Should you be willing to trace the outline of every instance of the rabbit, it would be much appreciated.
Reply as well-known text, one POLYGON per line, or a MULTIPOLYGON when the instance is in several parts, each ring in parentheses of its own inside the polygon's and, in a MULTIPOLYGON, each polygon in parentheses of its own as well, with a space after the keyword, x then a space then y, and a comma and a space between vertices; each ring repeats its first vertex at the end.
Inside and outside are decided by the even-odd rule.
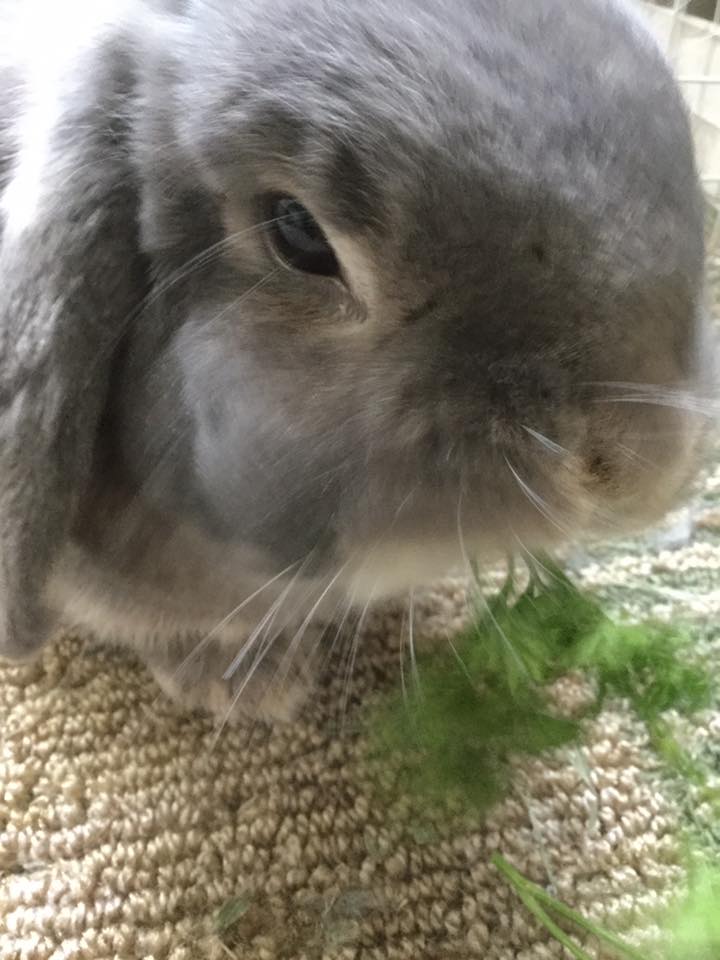
POLYGON ((643 529, 681 501, 698 469, 707 436, 715 353, 704 289, 703 205, 687 112, 665 57, 631 7, 614 0, 363 0, 2 0, 0 18, 0 656, 33 657, 65 622, 139 651, 167 692, 185 705, 226 717, 292 718, 306 698, 329 638, 322 625, 362 616, 374 602, 429 583, 460 564, 643 529))

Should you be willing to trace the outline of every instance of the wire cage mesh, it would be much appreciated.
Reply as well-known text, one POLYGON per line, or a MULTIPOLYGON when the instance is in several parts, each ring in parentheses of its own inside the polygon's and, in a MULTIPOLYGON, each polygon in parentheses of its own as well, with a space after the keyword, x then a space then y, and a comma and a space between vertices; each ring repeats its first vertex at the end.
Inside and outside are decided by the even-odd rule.
POLYGON ((672 64, 690 110, 699 170, 707 201, 708 250, 714 253, 720 252, 720 0, 635 0, 672 64))

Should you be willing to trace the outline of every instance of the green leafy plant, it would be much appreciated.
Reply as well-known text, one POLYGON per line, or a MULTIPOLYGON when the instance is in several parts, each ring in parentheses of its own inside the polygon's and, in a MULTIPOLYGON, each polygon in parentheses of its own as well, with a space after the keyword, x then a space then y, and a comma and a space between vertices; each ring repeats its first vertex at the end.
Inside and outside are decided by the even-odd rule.
POLYGON ((473 601, 474 616, 470 625, 443 650, 418 656, 414 682, 379 705, 371 722, 376 748, 400 758, 400 774, 409 790, 437 796, 457 795, 476 808, 485 809, 507 794, 512 756, 541 754, 552 749, 583 741, 583 721, 598 714, 609 696, 626 698, 645 725, 652 742, 665 761, 684 775, 699 779, 703 776, 673 735, 664 715, 672 709, 688 715, 709 704, 710 682, 707 673, 688 659, 689 637, 679 629, 663 624, 623 624, 609 618, 594 598, 578 590, 557 566, 544 557, 541 566, 533 567, 528 585, 520 592, 512 569, 502 590, 487 601, 478 594, 473 601), (582 712, 571 717, 559 715, 553 704, 550 686, 563 676, 580 671, 590 680, 594 691, 582 712))
POLYGON ((720 955, 720 868, 703 863, 694 863, 690 870, 688 891, 684 899, 671 911, 665 925, 669 935, 668 960, 716 960, 720 955))
MULTIPOLYGON (((713 800, 720 813, 720 802, 708 783, 708 773, 680 744, 667 717, 671 710, 688 716, 711 704, 710 673, 691 658, 691 637, 678 627, 661 623, 625 624, 611 619, 593 597, 578 590, 551 560, 544 558, 531 568, 529 583, 521 590, 512 568, 503 588, 489 600, 476 593, 470 625, 443 650, 417 656, 413 682, 379 703, 370 722, 377 753, 395 758, 405 789, 428 798, 455 796, 480 812, 505 796, 511 788, 512 757, 540 754, 555 748, 582 743, 586 720, 599 715, 608 697, 624 698, 645 726, 650 741, 666 768, 702 787, 703 798, 713 800), (583 709, 571 716, 560 715, 553 704, 552 683, 578 671, 589 681, 591 692, 583 709)), ((665 922, 667 948, 662 960, 717 960, 720 956, 720 869, 692 866, 687 895, 665 922)), ((589 953, 566 928, 584 933, 621 960, 650 960, 614 933, 589 920, 528 879, 499 854, 492 861, 526 907, 575 960, 593 960, 589 953)))
POLYGON ((611 932, 589 920, 551 895, 543 888, 529 880, 500 855, 496 853, 491 860, 531 913, 567 950, 575 960, 594 960, 589 954, 560 927, 554 916, 562 919, 589 934, 602 944, 609 946, 621 960, 648 960, 641 953, 611 932))
MULTIPOLYGON (((662 924, 667 945, 662 954, 663 960, 716 960, 720 955, 720 869, 703 864, 696 864, 691 868, 687 894, 668 914, 662 924)), ((491 860, 529 911, 568 952, 575 960, 593 960, 592 956, 559 924, 563 922, 590 936, 620 960, 652 960, 649 956, 626 942, 611 931, 593 922, 555 898, 542 887, 532 882, 500 855, 496 853, 491 860)))
POLYGON ((214 929, 216 933, 221 934, 229 930, 246 914, 252 903, 252 896, 248 893, 243 893, 238 896, 232 898, 226 901, 219 910, 214 920, 214 929))

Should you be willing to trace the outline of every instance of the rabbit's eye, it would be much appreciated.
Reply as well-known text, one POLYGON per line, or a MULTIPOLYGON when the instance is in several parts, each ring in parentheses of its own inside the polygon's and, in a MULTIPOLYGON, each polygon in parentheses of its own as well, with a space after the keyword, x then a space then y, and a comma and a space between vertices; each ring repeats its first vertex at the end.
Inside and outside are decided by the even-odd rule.
POLYGON ((268 237, 275 251, 289 266, 304 272, 328 276, 335 276, 339 274, 339 264, 331 246, 319 225, 306 208, 292 197, 280 195, 270 198, 268 205, 268 237))

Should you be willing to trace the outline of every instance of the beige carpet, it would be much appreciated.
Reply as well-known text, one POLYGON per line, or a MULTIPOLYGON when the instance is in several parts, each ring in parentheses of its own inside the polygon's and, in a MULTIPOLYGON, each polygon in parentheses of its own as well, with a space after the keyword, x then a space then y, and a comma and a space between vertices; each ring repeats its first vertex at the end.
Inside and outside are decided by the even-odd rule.
MULTIPOLYGON (((257 726, 226 731, 215 744, 212 725, 203 718, 177 715, 141 668, 108 651, 87 651, 78 639, 66 638, 34 666, 0 670, 0 956, 4 960, 54 958, 293 958, 542 960, 566 955, 542 933, 488 863, 497 850, 538 881, 553 883, 561 897, 622 929, 643 921, 638 942, 653 940, 647 917, 671 898, 682 878, 677 849, 678 813, 661 782, 656 761, 624 712, 607 712, 593 728, 587 750, 519 767, 513 794, 486 822, 448 813, 423 821, 401 797, 390 807, 352 720, 366 693, 398 675, 399 617, 392 611, 369 626, 357 664, 344 729, 341 720, 342 676, 332 673, 298 724, 273 731, 257 726), (248 909, 222 939, 212 928, 219 907, 240 896, 248 909)), ((431 636, 462 613, 462 589, 448 582, 419 607, 418 633, 431 636)), ((647 583, 647 559, 627 552, 617 584, 647 583)), ((681 571, 698 548, 692 544, 650 562, 681 571)), ((559 694, 569 702, 579 691, 569 682, 559 694)), ((606 586, 613 584, 611 563, 602 564, 606 586)))

